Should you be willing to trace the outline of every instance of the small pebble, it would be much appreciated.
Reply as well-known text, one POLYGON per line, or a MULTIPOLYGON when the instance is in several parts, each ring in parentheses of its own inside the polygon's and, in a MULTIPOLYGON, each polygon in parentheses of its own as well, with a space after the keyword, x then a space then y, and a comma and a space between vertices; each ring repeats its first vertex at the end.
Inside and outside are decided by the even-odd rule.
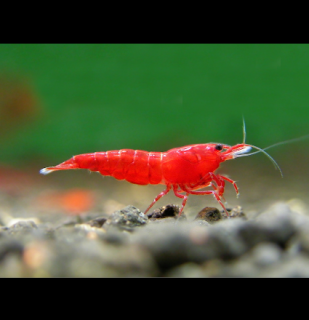
POLYGON ((201 220, 206 221, 211 224, 216 222, 222 219, 222 215, 218 209, 214 207, 206 207, 202 209, 195 218, 194 220, 201 220))
POLYGON ((106 221, 104 226, 108 227, 110 226, 114 226, 124 230, 131 231, 136 227, 142 226, 146 224, 148 221, 148 217, 142 212, 137 208, 131 205, 130 205, 120 210, 118 210, 111 214, 111 217, 106 221))
MULTIPOLYGON (((229 214, 229 218, 243 218, 241 219, 247 220, 247 218, 244 212, 243 211, 241 206, 237 206, 233 208, 227 208, 227 210, 229 214)), ((227 219, 228 217, 225 211, 223 210, 221 211, 222 217, 223 219, 227 219)))
POLYGON ((152 220, 171 218, 182 220, 186 220, 186 217, 182 211, 182 213, 179 217, 179 213, 180 209, 178 205, 170 204, 167 205, 162 207, 154 210, 153 212, 147 214, 147 217, 152 220))

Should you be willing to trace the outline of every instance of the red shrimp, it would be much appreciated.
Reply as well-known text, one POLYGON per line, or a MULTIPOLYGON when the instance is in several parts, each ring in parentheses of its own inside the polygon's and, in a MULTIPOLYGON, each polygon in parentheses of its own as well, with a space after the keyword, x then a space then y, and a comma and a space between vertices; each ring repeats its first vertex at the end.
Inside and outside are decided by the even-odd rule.
MULTIPOLYGON (((267 155, 279 170, 282 176, 281 171, 275 160, 262 149, 252 145, 244 143, 231 146, 219 143, 195 144, 172 149, 165 152, 150 152, 139 150, 124 149, 111 151, 90 153, 77 155, 66 161, 56 166, 42 169, 39 173, 46 174, 57 170, 78 169, 86 169, 99 172, 105 176, 112 176, 119 180, 125 180, 131 183, 142 185, 153 184, 162 184, 166 186, 165 190, 158 194, 151 204, 148 207, 144 213, 147 213, 152 206, 172 189, 175 195, 182 199, 182 205, 179 213, 179 217, 186 204, 189 195, 213 195, 228 215, 228 213, 222 201, 225 188, 226 181, 232 184, 238 197, 239 192, 236 182, 227 177, 214 173, 222 162, 240 157, 262 152, 267 155), (257 149, 257 152, 246 154, 252 148, 257 149), (212 189, 203 191, 198 189, 209 187, 212 189)), ((243 141, 245 141, 245 126, 244 129, 244 137, 243 141)))

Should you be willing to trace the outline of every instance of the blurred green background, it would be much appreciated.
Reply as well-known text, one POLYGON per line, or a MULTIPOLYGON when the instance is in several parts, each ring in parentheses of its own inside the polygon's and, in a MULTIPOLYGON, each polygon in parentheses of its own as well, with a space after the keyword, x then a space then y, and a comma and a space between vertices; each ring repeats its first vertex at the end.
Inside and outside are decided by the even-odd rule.
MULTIPOLYGON (((309 45, 305 44, 0 44, 0 162, 20 165, 40 161, 48 165, 56 164, 76 154, 125 148, 140 149, 151 151, 164 151, 170 148, 195 143, 220 142, 233 145, 242 141, 242 116, 246 119, 247 133, 247 142, 262 147, 281 141, 308 134, 309 107, 309 45)), ((308 141, 275 148, 271 153, 290 154, 290 150, 299 150, 308 155, 308 141)))

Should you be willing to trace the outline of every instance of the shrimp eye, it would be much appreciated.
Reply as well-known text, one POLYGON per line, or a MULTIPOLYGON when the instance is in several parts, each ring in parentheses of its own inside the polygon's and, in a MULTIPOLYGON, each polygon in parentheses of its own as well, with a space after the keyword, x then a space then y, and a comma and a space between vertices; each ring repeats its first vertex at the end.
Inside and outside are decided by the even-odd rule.
POLYGON ((223 149, 223 145, 219 144, 218 143, 215 147, 215 150, 217 150, 221 151, 223 149))

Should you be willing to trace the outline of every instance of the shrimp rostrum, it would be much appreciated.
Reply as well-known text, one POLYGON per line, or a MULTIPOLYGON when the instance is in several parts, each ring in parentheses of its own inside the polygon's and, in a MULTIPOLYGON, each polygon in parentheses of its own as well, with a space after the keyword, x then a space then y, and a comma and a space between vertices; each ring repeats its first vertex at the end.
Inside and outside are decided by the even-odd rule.
POLYGON ((166 186, 165 190, 158 194, 145 211, 145 214, 162 197, 172 190, 176 196, 182 199, 182 204, 179 214, 180 215, 185 206, 189 195, 213 195, 228 215, 228 213, 222 201, 226 182, 231 183, 238 195, 239 191, 236 182, 227 177, 215 173, 222 162, 244 156, 248 156, 260 152, 266 154, 280 171, 281 171, 275 160, 262 149, 255 146, 243 143, 232 146, 219 143, 209 143, 205 144, 195 144, 172 149, 165 152, 149 152, 138 150, 125 149, 112 151, 90 153, 77 155, 66 161, 56 166, 42 169, 39 173, 46 174, 57 170, 80 169, 87 169, 92 171, 96 171, 105 176, 111 176, 119 180, 125 180, 131 183, 140 185, 155 184, 162 184, 166 186), (257 152, 248 153, 253 147, 257 152), (206 187, 211 187, 207 190, 199 190, 206 187))

